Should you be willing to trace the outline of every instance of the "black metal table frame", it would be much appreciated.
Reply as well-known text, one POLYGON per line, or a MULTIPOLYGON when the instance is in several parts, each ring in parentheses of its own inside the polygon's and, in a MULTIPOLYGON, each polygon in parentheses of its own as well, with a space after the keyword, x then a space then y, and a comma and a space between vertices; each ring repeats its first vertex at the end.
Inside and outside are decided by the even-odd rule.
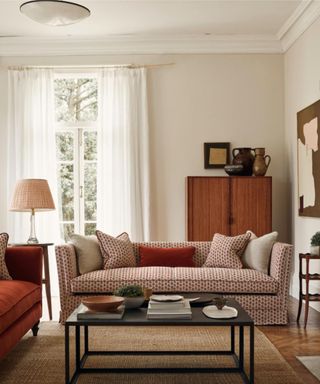
MULTIPOLYGON (((226 325, 230 327, 230 350, 206 351, 111 351, 99 351, 89 350, 89 326, 109 326, 108 322, 100 323, 94 323, 90 322, 90 324, 65 324, 65 384, 72 384, 76 383, 80 374, 97 373, 184 373, 188 372, 233 373, 239 373, 242 377, 244 383, 250 384, 254 384, 254 324, 242 325, 226 325), (90 356, 105 356, 107 355, 132 355, 146 356, 155 355, 159 356, 164 355, 225 355, 231 355, 235 362, 235 367, 197 368, 193 367, 157 368, 139 368, 135 367, 129 368, 85 368, 86 359, 90 356), (75 370, 70 380, 70 342, 69 337, 70 331, 69 327, 75 327, 75 370), (249 327, 249 377, 247 374, 244 367, 244 327, 249 327), (239 357, 235 349, 235 327, 239 326, 239 357), (80 355, 81 345, 80 328, 84 326, 84 352, 82 356, 80 355)), ((110 326, 115 325, 113 322, 110 326)), ((152 323, 147 326, 152 326, 152 323)), ((178 323, 173 326, 178 326, 178 323)))

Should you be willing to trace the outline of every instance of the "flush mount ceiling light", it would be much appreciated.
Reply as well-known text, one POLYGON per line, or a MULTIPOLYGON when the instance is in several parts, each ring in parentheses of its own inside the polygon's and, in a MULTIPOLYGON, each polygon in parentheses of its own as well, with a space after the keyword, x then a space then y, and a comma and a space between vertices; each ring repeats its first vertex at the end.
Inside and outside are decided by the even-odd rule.
POLYGON ((75 3, 66 1, 54 0, 34 0, 23 3, 20 7, 20 11, 25 15, 31 19, 37 22, 48 25, 53 26, 63 26, 75 23, 80 21, 90 16, 90 10, 82 5, 75 3))

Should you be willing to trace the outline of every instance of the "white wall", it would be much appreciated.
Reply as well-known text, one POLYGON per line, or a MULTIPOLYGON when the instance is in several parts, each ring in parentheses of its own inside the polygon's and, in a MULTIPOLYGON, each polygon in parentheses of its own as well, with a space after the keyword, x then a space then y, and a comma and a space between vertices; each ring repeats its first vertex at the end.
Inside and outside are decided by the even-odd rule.
MULTIPOLYGON (((149 96, 151 140, 151 193, 152 199, 151 210, 152 228, 151 232, 153 240, 180 240, 185 238, 185 177, 189 175, 224 175, 224 170, 205 170, 203 166, 203 142, 231 142, 232 147, 250 146, 255 147, 266 147, 266 152, 273 158, 267 175, 273 176, 273 228, 279 231, 281 241, 290 241, 289 232, 288 217, 290 210, 288 195, 287 164, 284 148, 284 134, 283 55, 247 55, 164 55, 110 56, 2 58, 0 75, 1 91, 0 97, 1 115, 0 132, 4 132, 5 125, 7 88, 6 79, 6 66, 11 65, 73 65, 133 63, 161 63, 174 62, 175 65, 149 69, 149 96)), ((7 211, 9 196, 5 196, 5 182, 0 184, 0 231, 6 229, 6 224, 2 219, 7 211)), ((1 175, 5 176, 6 166, 1 157, 0 169, 1 175)), ((0 157, 5 150, 5 143, 0 135, 0 157)), ((52 268, 55 268, 55 261, 51 258, 52 268)))
MULTIPOLYGON (((289 166, 290 184, 292 204, 292 236, 295 247, 295 257, 293 281, 293 293, 297 298, 298 294, 298 253, 305 253, 309 251, 310 238, 316 231, 320 231, 320 218, 298 217, 297 167, 297 112, 320 99, 320 46, 319 42, 320 32, 320 19, 307 30, 285 54, 285 122, 287 159, 289 166)), ((312 267, 315 268, 312 272, 319 272, 319 262, 312 267)), ((312 288, 319 290, 320 285, 313 281, 312 288)), ((320 305, 315 306, 320 310, 320 305)))

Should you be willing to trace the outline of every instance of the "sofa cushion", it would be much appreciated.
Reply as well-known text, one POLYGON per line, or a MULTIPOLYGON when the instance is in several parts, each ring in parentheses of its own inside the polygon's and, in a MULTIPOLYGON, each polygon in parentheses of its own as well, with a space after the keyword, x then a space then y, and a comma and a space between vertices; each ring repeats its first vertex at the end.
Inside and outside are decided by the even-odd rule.
POLYGON ((76 252, 78 269, 80 274, 88 273, 89 272, 102 269, 103 265, 103 260, 102 255, 97 237, 93 235, 91 236, 85 236, 76 234, 72 234, 70 238, 70 242, 74 247, 76 252))
POLYGON ((7 233, 1 233, 0 236, 0 280, 10 280, 12 279, 8 271, 7 266, 5 260, 5 254, 9 237, 7 233))
POLYGON ((247 232, 251 234, 250 240, 241 258, 244 268, 249 268, 257 270, 266 274, 268 274, 269 269, 270 259, 272 248, 278 237, 278 233, 274 232, 266 234, 258 238, 253 232, 249 231, 247 232))
POLYGON ((204 292, 258 294, 256 293, 271 294, 276 294, 278 291, 279 285, 277 280, 259 271, 248 269, 208 268, 190 268, 178 267, 173 269, 173 273, 172 277, 175 282, 176 290, 182 292, 194 291, 195 292, 204 292))
POLYGON ((278 282, 273 278, 265 274, 258 271, 247 269, 203 268, 196 267, 192 268, 188 267, 137 267, 135 268, 126 268, 96 271, 83 275, 77 277, 71 280, 71 291, 74 293, 103 293, 112 292, 120 286, 126 284, 137 284, 146 287, 152 288, 154 292, 210 292, 241 293, 258 293, 273 294, 278 292, 278 282))
POLYGON ((170 248, 164 248, 140 246, 139 248, 140 262, 141 267, 153 266, 186 267, 195 267, 194 263, 193 258, 195 251, 195 247, 191 246, 186 247, 170 248))
POLYGON ((76 293, 111 292, 123 285, 127 285, 136 284, 151 288, 155 291, 172 291, 174 284, 172 280, 172 272, 173 268, 157 266, 159 267, 146 267, 124 268, 95 271, 84 275, 79 276, 71 280, 71 292, 76 293))
POLYGON ((209 254, 206 261, 203 266, 206 267, 229 268, 242 268, 242 263, 240 258, 250 238, 251 234, 247 233, 242 235, 230 237, 216 233, 213 238, 209 254))
POLYGON ((0 280, 0 334, 15 321, 18 319, 26 312, 36 303, 41 301, 41 288, 40 286, 30 282, 14 280, 0 280))
POLYGON ((136 266, 136 262, 133 250, 133 247, 128 234, 124 232, 117 237, 114 237, 97 230, 96 233, 104 261, 104 268, 107 269, 127 267, 132 267, 136 266))

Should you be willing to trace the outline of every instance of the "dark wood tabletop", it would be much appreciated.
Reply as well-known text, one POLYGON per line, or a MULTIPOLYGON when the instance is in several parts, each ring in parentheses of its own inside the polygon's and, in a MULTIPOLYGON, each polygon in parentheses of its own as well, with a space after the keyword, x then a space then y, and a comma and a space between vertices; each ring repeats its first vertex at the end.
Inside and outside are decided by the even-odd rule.
POLYGON ((89 325, 98 326, 107 325, 128 326, 132 325, 137 326, 142 326, 177 325, 192 326, 197 325, 202 326, 206 325, 221 326, 249 326, 253 324, 253 320, 235 299, 229 299, 226 305, 236 308, 238 312, 238 316, 236 318, 226 319, 215 319, 209 318, 203 314, 201 307, 192 307, 192 319, 147 319, 147 308, 130 309, 126 310, 123 318, 115 320, 116 319, 98 320, 89 319, 83 320, 78 320, 77 317, 78 308, 72 313, 66 321, 66 325, 89 325))

